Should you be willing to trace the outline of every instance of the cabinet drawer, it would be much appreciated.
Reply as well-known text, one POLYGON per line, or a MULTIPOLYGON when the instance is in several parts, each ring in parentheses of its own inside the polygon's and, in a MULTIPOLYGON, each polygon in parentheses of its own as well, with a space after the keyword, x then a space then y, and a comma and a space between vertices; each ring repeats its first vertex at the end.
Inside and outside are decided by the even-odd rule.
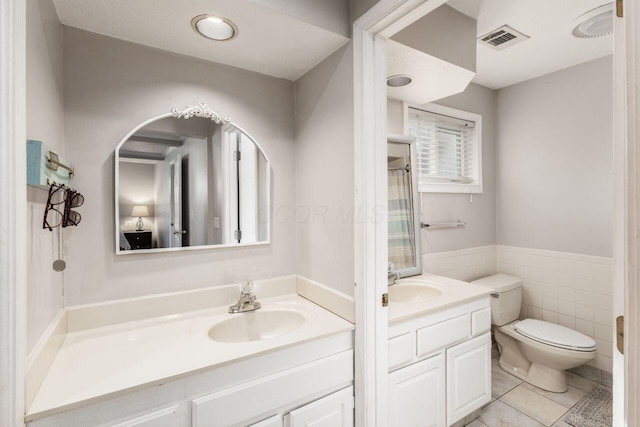
POLYGON ((464 339, 468 337, 470 332, 470 323, 468 314, 464 314, 435 324, 433 324, 417 330, 417 356, 419 357, 427 355, 464 339))
POLYGON ((411 362, 415 353, 413 349, 413 333, 409 332, 402 335, 391 338, 388 341, 388 348, 389 370, 391 371, 411 362))
POLYGON ((353 351, 350 350, 331 356, 228 389, 192 400, 192 427, 206 427, 238 425, 248 425, 246 421, 262 417, 275 415, 278 409, 297 401, 307 398, 311 399, 319 393, 335 390, 353 383, 353 351))
POLYGON ((482 309, 475 311, 471 313, 471 334, 474 336, 481 334, 490 330, 491 326, 491 311, 490 306, 482 309))
POLYGON ((114 425, 113 427, 174 427, 179 425, 178 412, 179 406, 177 405, 165 409, 157 411, 114 425))
POLYGON ((282 427, 283 425, 283 418, 281 415, 277 414, 267 419, 262 421, 255 424, 250 425, 249 427, 282 427))
POLYGON ((133 250, 138 249, 151 249, 152 245, 152 232, 148 232, 124 232, 125 236, 130 245, 133 250))
POLYGON ((323 398, 292 411, 285 416, 285 424, 289 427, 310 427, 314 426, 323 427, 353 427, 354 423, 354 392, 353 385, 323 398))

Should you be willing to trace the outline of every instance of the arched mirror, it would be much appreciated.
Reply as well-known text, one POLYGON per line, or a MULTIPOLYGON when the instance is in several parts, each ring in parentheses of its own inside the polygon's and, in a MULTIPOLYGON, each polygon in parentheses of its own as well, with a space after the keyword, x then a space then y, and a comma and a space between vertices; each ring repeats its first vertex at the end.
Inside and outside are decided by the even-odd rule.
POLYGON ((123 254, 262 244, 270 242, 270 165, 266 155, 256 140, 240 127, 211 109, 205 103, 182 110, 174 109, 169 113, 146 121, 129 132, 118 145, 115 151, 115 197, 116 253, 123 254))

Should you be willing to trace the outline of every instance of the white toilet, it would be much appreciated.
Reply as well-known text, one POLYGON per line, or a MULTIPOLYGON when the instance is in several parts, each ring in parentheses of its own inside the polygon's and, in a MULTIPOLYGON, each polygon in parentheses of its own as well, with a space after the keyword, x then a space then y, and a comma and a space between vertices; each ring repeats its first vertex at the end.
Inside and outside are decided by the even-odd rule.
POLYGON ((589 362, 597 356, 596 343, 592 338, 572 329, 545 321, 530 319, 518 320, 521 307, 522 282, 520 278, 504 274, 498 274, 473 281, 473 284, 492 288, 496 291, 491 294, 491 314, 495 337, 500 351, 499 365, 504 370, 527 382, 545 390, 553 392, 564 392, 568 389, 564 370, 576 367, 589 362))

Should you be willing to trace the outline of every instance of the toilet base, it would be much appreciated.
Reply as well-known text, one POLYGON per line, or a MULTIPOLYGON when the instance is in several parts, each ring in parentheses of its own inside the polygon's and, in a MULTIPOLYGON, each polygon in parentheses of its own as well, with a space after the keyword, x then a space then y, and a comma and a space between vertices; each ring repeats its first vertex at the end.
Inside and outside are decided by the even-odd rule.
POLYGON ((556 370, 533 363, 530 364, 528 371, 524 371, 508 363, 500 358, 499 362, 499 366, 508 373, 515 376, 524 381, 541 389, 552 392, 563 393, 567 391, 568 389, 565 372, 556 370))
POLYGON ((507 335, 498 328, 494 331, 500 354, 499 365, 502 369, 526 382, 544 390, 552 392, 561 393, 566 392, 568 388, 565 371, 551 368, 531 361, 523 354, 517 340, 507 335))

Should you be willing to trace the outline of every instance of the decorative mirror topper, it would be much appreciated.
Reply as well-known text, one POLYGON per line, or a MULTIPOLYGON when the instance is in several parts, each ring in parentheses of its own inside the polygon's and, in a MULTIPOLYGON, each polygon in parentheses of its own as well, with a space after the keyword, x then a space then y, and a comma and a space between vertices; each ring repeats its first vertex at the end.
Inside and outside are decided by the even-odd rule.
POLYGON ((270 227, 271 171, 268 157, 256 140, 239 126, 204 103, 182 109, 172 108, 170 112, 145 121, 134 128, 120 141, 115 151, 115 241, 117 254, 125 254, 264 244, 270 243, 270 227))
POLYGON ((210 119, 217 124, 228 124, 232 121, 229 116, 225 117, 222 117, 219 112, 213 110, 209 108, 207 104, 203 103, 199 103, 199 104, 195 106, 187 107, 181 111, 174 107, 171 111, 173 115, 177 118, 183 118, 187 119, 193 117, 198 117, 210 119))

